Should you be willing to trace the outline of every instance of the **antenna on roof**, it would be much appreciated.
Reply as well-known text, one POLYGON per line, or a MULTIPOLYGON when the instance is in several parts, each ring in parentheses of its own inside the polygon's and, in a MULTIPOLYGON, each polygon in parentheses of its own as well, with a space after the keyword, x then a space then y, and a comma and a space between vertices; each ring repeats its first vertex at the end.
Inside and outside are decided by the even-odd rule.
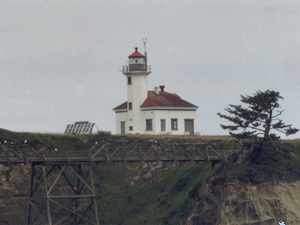
POLYGON ((143 38, 144 47, 144 51, 146 55, 146 48, 147 38, 143 38))
POLYGON ((145 62, 145 71, 147 71, 147 55, 146 48, 147 38, 143 38, 144 48, 145 62))

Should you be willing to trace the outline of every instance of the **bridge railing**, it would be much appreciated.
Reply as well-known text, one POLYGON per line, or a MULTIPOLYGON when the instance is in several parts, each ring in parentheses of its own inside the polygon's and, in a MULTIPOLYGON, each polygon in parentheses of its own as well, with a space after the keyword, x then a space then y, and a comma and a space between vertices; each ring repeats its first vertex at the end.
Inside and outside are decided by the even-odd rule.
POLYGON ((115 162, 128 161, 132 162, 141 161, 192 161, 215 160, 223 160, 231 154, 240 150, 240 147, 236 145, 223 147, 216 144, 200 143, 112 143, 108 142, 101 145, 94 145, 91 149, 82 151, 66 151, 66 152, 54 150, 55 151, 37 151, 30 149, 28 145, 0 145, 0 163, 28 163, 33 162, 37 163, 58 162, 72 163, 79 162, 104 162, 111 161, 115 162))

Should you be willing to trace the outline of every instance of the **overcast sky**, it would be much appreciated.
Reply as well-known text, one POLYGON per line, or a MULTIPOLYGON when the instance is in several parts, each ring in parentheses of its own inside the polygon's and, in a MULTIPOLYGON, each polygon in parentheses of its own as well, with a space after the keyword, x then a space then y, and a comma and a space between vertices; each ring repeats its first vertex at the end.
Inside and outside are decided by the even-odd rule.
MULTIPOLYGON (((137 46, 143 54, 143 38, 147 37, 147 45, 148 61, 153 71, 148 78, 148 90, 153 90, 154 86, 165 85, 167 92, 176 93, 184 99, 198 106, 196 128, 202 135, 223 135, 228 133, 220 128, 220 123, 227 122, 215 115, 231 104, 240 104, 240 95, 251 95, 258 90, 264 91, 268 89, 279 91, 284 98, 281 104, 284 111, 282 118, 286 123, 292 123, 295 127, 300 128, 300 75, 300 0, 294 0, 171 0, 154 0, 150 1, 134 0, 53 0, 49 1, 35 0, 0 0, 0 127, 14 131, 45 132, 63 133, 68 123, 87 120, 96 123, 100 130, 115 132, 115 115, 112 109, 126 100, 126 78, 120 71, 137 46)), ((300 134, 296 134, 291 138, 299 138, 300 134)))

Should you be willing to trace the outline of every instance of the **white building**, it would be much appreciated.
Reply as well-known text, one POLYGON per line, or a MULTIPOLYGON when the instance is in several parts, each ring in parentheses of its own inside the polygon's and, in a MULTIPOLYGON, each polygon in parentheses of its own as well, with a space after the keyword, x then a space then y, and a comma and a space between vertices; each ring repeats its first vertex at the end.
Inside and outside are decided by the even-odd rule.
POLYGON ((147 65, 147 53, 144 55, 138 52, 138 48, 135 48, 135 52, 129 56, 129 65, 123 67, 123 73, 127 78, 127 101, 113 109, 116 114, 116 134, 172 134, 177 135, 188 134, 193 135, 195 130, 196 110, 199 107, 181 99, 177 94, 165 92, 165 86, 155 87, 154 91, 148 91, 147 82, 148 75, 151 73, 150 66, 147 65))

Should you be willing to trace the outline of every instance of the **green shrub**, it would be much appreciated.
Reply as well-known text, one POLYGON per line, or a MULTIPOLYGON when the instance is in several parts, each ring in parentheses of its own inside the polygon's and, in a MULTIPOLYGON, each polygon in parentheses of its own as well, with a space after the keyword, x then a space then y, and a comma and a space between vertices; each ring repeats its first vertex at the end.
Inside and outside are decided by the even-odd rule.
POLYGON ((298 156, 299 158, 300 156, 300 143, 296 143, 298 144, 295 144, 294 149, 294 154, 298 156))
MULTIPOLYGON (((255 184, 264 182, 285 180, 291 182, 300 179, 300 158, 287 151, 284 151, 279 148, 274 146, 273 144, 263 145, 258 146, 248 158, 240 165, 234 167, 234 160, 230 160, 221 168, 226 168, 219 173, 223 174, 225 173, 229 174, 228 180, 231 181, 236 179, 242 182, 255 184)), ((218 172, 221 170, 217 170, 218 172)))

